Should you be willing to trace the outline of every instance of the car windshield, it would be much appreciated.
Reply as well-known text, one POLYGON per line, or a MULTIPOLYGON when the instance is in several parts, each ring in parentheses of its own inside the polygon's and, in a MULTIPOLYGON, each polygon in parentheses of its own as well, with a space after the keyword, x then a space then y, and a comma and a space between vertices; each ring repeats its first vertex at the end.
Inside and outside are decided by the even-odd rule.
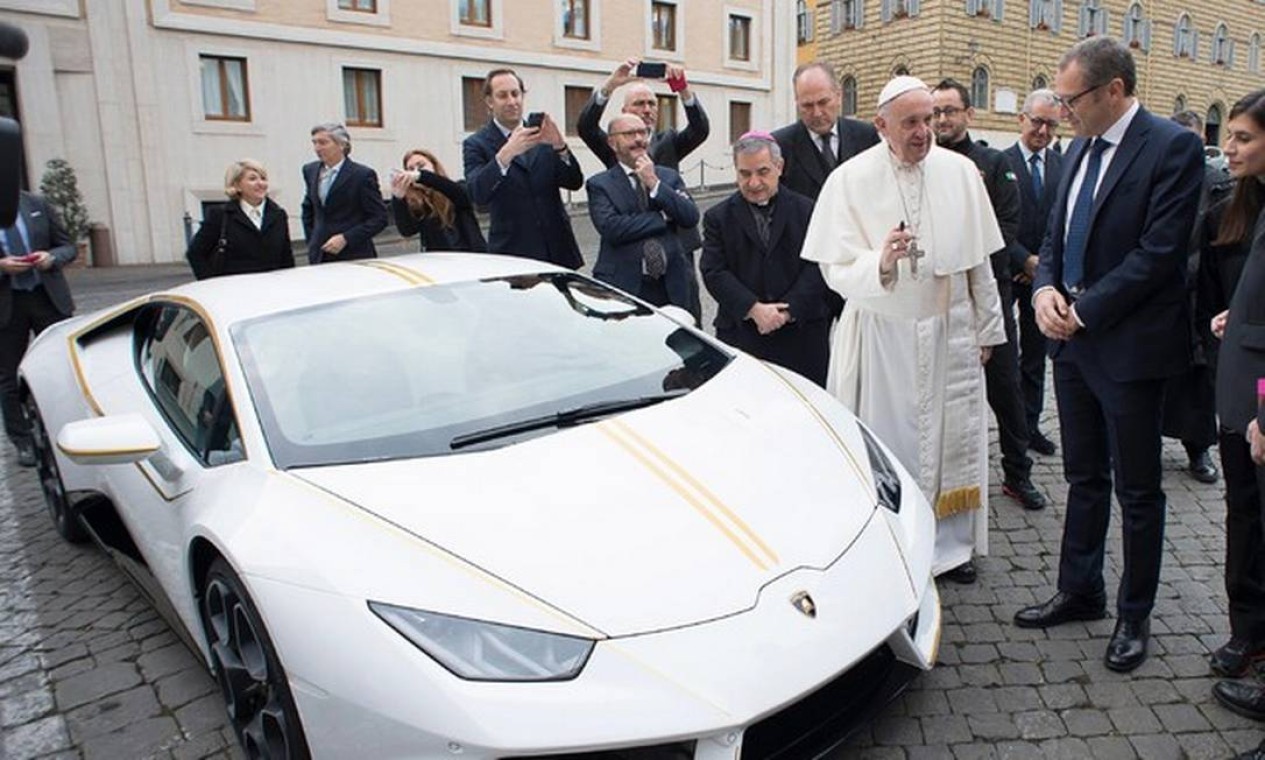
POLYGON ((654 403, 697 388, 721 370, 732 358, 728 353, 662 315, 593 280, 567 273, 505 277, 363 297, 261 317, 235 326, 231 332, 274 463, 282 469, 456 453, 502 446, 610 414, 654 403))

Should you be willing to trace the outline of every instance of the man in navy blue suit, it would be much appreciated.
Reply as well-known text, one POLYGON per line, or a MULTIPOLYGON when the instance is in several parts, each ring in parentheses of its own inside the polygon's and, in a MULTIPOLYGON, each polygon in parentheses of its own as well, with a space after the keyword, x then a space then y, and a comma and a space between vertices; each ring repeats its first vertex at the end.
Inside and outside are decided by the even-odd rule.
POLYGON ((1104 658, 1108 669, 1125 672, 1146 660, 1150 617, 1160 574, 1166 501, 1161 485, 1161 408, 1165 380, 1189 366, 1188 309, 1184 281, 1187 248, 1198 205, 1203 171, 1202 145, 1194 134, 1141 108, 1135 97, 1136 69, 1129 49, 1110 37, 1096 36, 1080 42, 1061 58, 1053 86, 1064 117, 1078 135, 1068 151, 1034 284, 1034 308, 1038 326, 1050 340, 1061 426, 1065 476, 1069 489, 1056 595, 1046 602, 1020 610, 1014 619, 1020 627, 1045 627, 1073 620, 1091 620, 1105 617, 1103 565, 1113 486, 1121 507, 1124 559, 1117 599, 1118 619, 1104 658))
POLYGON ((1044 403, 1047 340, 1037 326, 1031 301, 1033 281, 1051 209, 1062 174, 1062 156, 1050 147, 1060 124, 1059 107, 1052 90, 1041 89, 1032 91, 1025 100, 1019 119, 1020 139, 1003 152, 1019 182, 1021 209, 1019 233, 1008 249, 1013 280, 1013 296, 1019 306, 1018 337, 1020 376, 1029 436, 1029 448, 1043 455, 1054 455, 1057 446, 1040 431, 1039 419, 1044 403))
POLYGON ((700 218, 698 208, 688 194, 679 173, 665 167, 655 165, 647 153, 651 135, 649 127, 636 115, 624 114, 610 120, 607 130, 609 144, 618 160, 611 168, 591 178, 587 185, 590 217, 601 239, 598 258, 592 270, 595 278, 614 285, 655 305, 673 304, 688 309, 690 299, 688 263, 679 236, 679 229, 696 227, 700 218))
POLYGON ((463 141, 463 159, 467 188, 474 203, 488 208, 490 219, 488 246, 490 252, 517 255, 578 269, 583 263, 568 216, 560 197, 560 188, 578 190, 583 184, 583 173, 552 118, 545 113, 539 125, 529 127, 524 120, 526 88, 513 69, 493 69, 484 80, 483 95, 492 117, 486 125, 463 141))
POLYGON ((350 159, 351 141, 346 128, 342 124, 326 123, 311 128, 311 139, 318 160, 305 165, 302 170, 306 192, 301 208, 302 220, 310 264, 377 257, 372 237, 384 229, 389 218, 375 170, 350 159))

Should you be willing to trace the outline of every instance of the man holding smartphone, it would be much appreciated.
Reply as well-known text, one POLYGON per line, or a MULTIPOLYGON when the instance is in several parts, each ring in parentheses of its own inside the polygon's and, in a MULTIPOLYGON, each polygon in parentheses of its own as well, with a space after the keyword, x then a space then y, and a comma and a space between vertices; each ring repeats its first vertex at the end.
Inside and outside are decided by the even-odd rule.
POLYGON ((38 334, 51 325, 72 315, 74 306, 70 291, 61 270, 77 257, 77 248, 47 202, 41 197, 22 191, 19 201, 18 214, 13 226, 0 231, 0 241, 4 254, 0 261, 0 400, 6 432, 17 450, 18 463, 25 467, 35 467, 36 457, 30 425, 22 411, 17 384, 17 369, 33 334, 38 334))
MULTIPOLYGON (((600 123, 603 112, 615 90, 626 85, 621 112, 639 117, 651 134, 647 154, 655 165, 667 168, 679 173, 681 161, 706 141, 710 133, 710 123, 700 101, 691 90, 682 67, 660 63, 643 62, 634 57, 619 64, 601 86, 595 90, 578 117, 577 130, 585 144, 608 169, 619 162, 600 123), (659 100, 645 80, 664 80, 685 108, 687 123, 685 129, 658 129, 659 100)), ((702 241, 697 226, 681 228, 679 233, 688 271, 690 294, 688 309, 698 322, 701 318, 698 281, 694 265, 694 251, 701 249, 702 241)))

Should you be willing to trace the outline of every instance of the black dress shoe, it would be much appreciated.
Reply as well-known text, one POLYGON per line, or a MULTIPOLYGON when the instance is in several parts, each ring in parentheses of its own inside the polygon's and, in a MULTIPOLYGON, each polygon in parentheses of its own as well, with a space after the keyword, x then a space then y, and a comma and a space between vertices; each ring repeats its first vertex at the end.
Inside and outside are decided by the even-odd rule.
POLYGON ((1211 653, 1209 660, 1210 667, 1213 673, 1224 678, 1239 678, 1249 674, 1255 663, 1265 661, 1265 643, 1255 642, 1233 636, 1226 644, 1211 653))
POLYGON ((978 573, 973 561, 968 560, 967 562, 943 573, 939 577, 952 582, 965 585, 973 584, 977 581, 978 573))
POLYGON ((17 450, 17 461, 20 466, 25 467, 35 467, 37 463, 35 448, 32 440, 28 439, 18 439, 13 442, 17 450))
POLYGON ((1265 685, 1259 682, 1246 680, 1223 680, 1215 684, 1213 688, 1214 697, 1224 706, 1236 713, 1260 721, 1265 721, 1265 685))
POLYGON ((1034 431, 1030 434, 1029 449, 1043 455, 1050 456, 1056 453, 1056 445, 1047 437, 1038 431, 1034 431))
POLYGON ((1217 482, 1219 473, 1213 462, 1208 450, 1204 450, 1190 457, 1188 471, 1193 478, 1199 482, 1209 484, 1217 482))
POLYGON ((1024 509, 1034 511, 1045 509, 1049 503, 1047 497, 1038 490, 1029 479, 1017 482, 1003 482, 1002 488, 1003 494, 1019 501, 1024 509))
POLYGON ((1094 596, 1083 596, 1060 591, 1045 603, 1024 608, 1015 614, 1014 621, 1017 626, 1023 628, 1043 628, 1077 620, 1097 620, 1106 617, 1105 596, 1101 594, 1094 596))
POLYGON ((1147 657, 1149 634, 1149 617, 1141 620, 1119 620, 1109 641, 1104 659, 1106 667, 1117 672, 1129 672, 1141 665, 1147 657))

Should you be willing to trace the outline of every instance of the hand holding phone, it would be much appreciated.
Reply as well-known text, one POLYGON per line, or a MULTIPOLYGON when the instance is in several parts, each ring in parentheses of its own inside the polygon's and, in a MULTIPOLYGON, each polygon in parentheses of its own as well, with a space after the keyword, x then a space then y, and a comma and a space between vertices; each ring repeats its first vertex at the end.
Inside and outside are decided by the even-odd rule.
POLYGON ((542 126, 544 117, 544 112, 530 112, 524 121, 524 126, 530 128, 538 128, 542 126))

